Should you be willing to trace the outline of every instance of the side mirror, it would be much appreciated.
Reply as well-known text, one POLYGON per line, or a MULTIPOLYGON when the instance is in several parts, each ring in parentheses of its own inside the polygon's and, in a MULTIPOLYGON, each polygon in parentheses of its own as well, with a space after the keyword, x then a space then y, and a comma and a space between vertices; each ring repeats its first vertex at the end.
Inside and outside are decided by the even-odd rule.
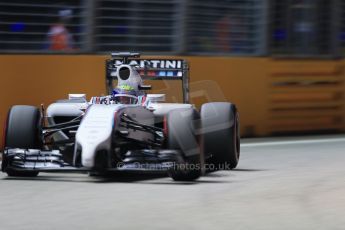
POLYGON ((138 89, 139 87, 139 90, 151 90, 152 88, 152 86, 150 85, 139 85, 138 89))

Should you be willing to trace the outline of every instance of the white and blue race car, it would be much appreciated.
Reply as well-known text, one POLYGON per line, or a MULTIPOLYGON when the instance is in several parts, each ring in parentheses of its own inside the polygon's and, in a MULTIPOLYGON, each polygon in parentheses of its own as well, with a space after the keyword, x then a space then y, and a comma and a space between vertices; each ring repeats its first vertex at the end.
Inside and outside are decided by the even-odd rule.
POLYGON ((112 172, 166 172, 175 180, 182 181, 195 180, 207 171, 236 168, 239 160, 240 151, 239 116, 235 105, 227 102, 214 102, 203 104, 199 112, 189 101, 189 69, 186 61, 166 59, 162 60, 140 59, 140 53, 113 53, 112 58, 106 61, 106 80, 109 96, 93 97, 88 102, 84 94, 70 94, 68 99, 58 101, 50 105, 47 109, 24 105, 15 105, 9 111, 4 133, 5 145, 3 153, 2 171, 10 176, 27 177, 37 176, 41 172, 89 172, 99 175, 106 175, 112 172), (147 94, 146 91, 151 89, 151 86, 143 84, 143 79, 164 80, 182 80, 182 84, 184 103, 165 103, 165 94, 147 94))

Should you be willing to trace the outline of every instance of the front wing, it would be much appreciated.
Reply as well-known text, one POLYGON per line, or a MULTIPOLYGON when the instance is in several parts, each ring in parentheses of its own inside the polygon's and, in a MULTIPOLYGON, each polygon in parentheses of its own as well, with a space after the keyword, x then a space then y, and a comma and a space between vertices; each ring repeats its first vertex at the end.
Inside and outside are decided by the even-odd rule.
MULTIPOLYGON (((17 148, 13 149, 5 149, 3 156, 2 171, 5 172, 8 170, 23 171, 50 172, 89 172, 96 170, 92 168, 74 166, 67 163, 63 160, 63 155, 57 150, 50 151, 33 149, 20 149, 17 148)), ((124 160, 113 165, 113 167, 102 169, 102 172, 114 172, 118 171, 125 172, 140 172, 159 173, 166 172, 172 168, 177 163, 185 163, 182 155, 179 151, 171 150, 140 150, 130 155, 124 160)))

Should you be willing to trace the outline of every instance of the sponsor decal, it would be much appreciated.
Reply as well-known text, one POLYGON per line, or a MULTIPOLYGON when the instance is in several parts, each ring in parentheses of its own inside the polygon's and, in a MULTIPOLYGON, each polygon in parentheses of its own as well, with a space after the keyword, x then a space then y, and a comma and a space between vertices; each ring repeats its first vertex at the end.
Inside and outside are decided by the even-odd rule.
POLYGON ((124 85, 119 85, 117 88, 128 91, 134 90, 134 87, 131 86, 127 84, 122 84, 124 85))
MULTIPOLYGON (((130 60, 129 66, 130 65, 134 65, 139 67, 138 72, 142 77, 150 77, 155 78, 153 77, 172 78, 179 78, 183 76, 183 70, 182 72, 183 64, 183 60, 154 60, 148 59, 146 60, 130 60), (150 66, 145 70, 144 71, 145 66, 150 66), (155 69, 160 69, 158 70, 153 70, 155 69)), ((123 64, 121 60, 115 60, 115 65, 117 66, 123 64)), ((111 72, 111 76, 116 77, 116 71, 112 71, 114 72, 111 72)))
MULTIPOLYGON (((166 69, 181 69, 183 66, 183 61, 181 60, 131 60, 129 64, 132 65, 136 65, 140 67, 140 68, 144 68, 145 66, 145 65, 149 64, 151 68, 166 69)), ((122 61, 120 60, 116 60, 115 63, 115 65, 121 65, 122 63, 122 61)))

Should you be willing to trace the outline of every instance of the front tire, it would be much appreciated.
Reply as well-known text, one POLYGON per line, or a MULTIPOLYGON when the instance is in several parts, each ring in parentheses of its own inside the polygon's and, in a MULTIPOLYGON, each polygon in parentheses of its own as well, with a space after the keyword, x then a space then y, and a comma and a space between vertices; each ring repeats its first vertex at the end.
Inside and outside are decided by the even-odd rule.
MULTIPOLYGON (((5 132, 5 142, 4 146, 7 148, 35 149, 41 149, 42 145, 41 132, 41 116, 40 112, 38 108, 33 106, 18 105, 11 108, 8 114, 7 122, 5 132)), ((7 161, 6 156, 4 156, 3 163, 3 169, 9 176, 24 177, 34 177, 40 173, 36 171, 19 171, 12 169, 6 169, 7 161)))
POLYGON ((240 143, 239 120, 239 115, 236 106, 230 103, 222 102, 205 103, 201 109, 201 118, 203 138, 204 155, 209 157, 208 163, 214 164, 214 169, 220 169, 227 170, 236 168, 238 164, 240 156, 240 143))
POLYGON ((179 109, 172 111, 168 114, 166 124, 167 139, 167 144, 169 149, 174 149, 180 151, 184 157, 182 160, 181 164, 177 163, 170 171, 169 174, 172 179, 176 181, 191 181, 195 180, 199 178, 201 174, 201 153, 198 141, 198 138, 195 134, 196 125, 195 122, 199 120, 194 109, 179 109))

